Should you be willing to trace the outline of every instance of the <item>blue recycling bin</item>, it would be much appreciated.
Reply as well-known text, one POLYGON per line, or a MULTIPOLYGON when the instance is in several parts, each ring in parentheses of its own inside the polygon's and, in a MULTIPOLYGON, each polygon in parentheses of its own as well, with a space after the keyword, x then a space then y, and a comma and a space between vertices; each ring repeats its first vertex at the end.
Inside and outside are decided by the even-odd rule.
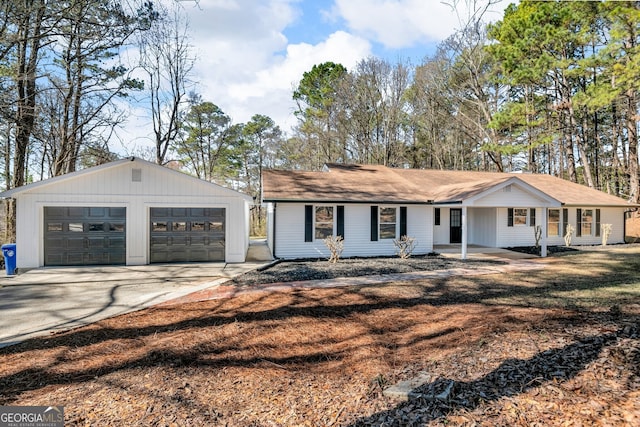
POLYGON ((4 258, 6 271, 6 275, 15 275, 16 265, 16 243, 11 243, 9 244, 5 244, 1 247, 4 258))

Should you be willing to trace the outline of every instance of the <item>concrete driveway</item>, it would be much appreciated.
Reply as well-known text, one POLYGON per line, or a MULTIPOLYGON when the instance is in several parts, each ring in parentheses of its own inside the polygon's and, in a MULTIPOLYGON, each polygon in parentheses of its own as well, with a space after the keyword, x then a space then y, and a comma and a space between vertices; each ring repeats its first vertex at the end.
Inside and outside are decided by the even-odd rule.
POLYGON ((47 268, 32 270, 14 277, 0 277, 0 348, 29 338, 84 325, 109 317, 144 308, 214 286, 240 274, 262 266, 264 262, 249 262, 238 264, 210 263, 204 264, 183 264, 109 267, 47 268))

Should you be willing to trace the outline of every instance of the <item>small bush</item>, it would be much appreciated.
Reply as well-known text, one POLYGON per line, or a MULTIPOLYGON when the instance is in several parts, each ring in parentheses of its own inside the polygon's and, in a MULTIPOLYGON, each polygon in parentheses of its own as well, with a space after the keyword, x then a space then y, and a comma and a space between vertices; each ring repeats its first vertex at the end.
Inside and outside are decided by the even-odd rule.
POLYGON ((412 253, 415 248, 417 242, 416 242, 415 238, 410 237, 405 235, 398 239, 394 239, 393 242, 396 248, 396 253, 400 258, 405 259, 409 258, 412 254, 412 253))
POLYGON ((539 225, 538 225, 534 227, 534 231, 535 245, 536 248, 540 248, 540 244, 542 236, 542 227, 539 225))
POLYGON ((344 248, 344 244, 342 236, 330 236, 323 239, 324 243, 330 251, 330 257, 328 261, 331 263, 336 263, 339 259, 342 253, 344 248))
POLYGON ((568 224, 566 228, 566 232, 564 238, 566 247, 571 246, 572 235, 575 230, 575 228, 570 224, 568 224))
POLYGON ((601 224, 601 228, 602 244, 604 246, 606 246, 609 238, 612 231, 612 224, 601 224))

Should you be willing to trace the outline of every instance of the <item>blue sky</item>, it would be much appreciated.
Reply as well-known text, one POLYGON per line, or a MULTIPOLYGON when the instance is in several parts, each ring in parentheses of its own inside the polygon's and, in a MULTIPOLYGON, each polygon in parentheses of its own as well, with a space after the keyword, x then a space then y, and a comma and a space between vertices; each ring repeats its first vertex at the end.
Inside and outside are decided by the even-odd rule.
MULTIPOLYGON (((436 0, 199 0, 197 7, 194 2, 183 0, 181 4, 188 16, 190 40, 197 59, 191 77, 196 83, 194 88, 205 100, 216 104, 237 123, 248 121, 254 113, 270 116, 286 132, 295 124, 292 92, 304 73, 314 65, 328 61, 340 63, 349 69, 368 56, 380 57, 392 63, 407 60, 416 66, 425 57, 433 53, 437 44, 453 33, 467 17, 470 4, 486 5, 486 0, 446 0, 457 5, 455 11, 450 4, 436 0)), ((133 139, 138 147, 148 142, 152 133, 144 111, 132 111, 132 119, 126 129, 127 141, 133 139)), ((503 0, 485 15, 492 21, 501 19, 503 10, 511 1, 503 0)))

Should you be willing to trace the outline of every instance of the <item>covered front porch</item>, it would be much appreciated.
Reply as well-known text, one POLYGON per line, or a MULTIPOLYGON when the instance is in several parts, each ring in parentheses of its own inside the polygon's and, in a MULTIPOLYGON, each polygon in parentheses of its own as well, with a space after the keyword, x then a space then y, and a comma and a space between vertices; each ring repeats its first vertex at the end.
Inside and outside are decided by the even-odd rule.
POLYGON ((433 243, 434 251, 441 253, 459 253, 461 259, 466 259, 469 254, 488 253, 504 253, 505 247, 532 246, 536 245, 536 231, 538 235, 541 256, 546 257, 548 252, 547 225, 548 207, 544 206, 532 207, 472 207, 461 205, 436 208, 433 236, 433 243))

